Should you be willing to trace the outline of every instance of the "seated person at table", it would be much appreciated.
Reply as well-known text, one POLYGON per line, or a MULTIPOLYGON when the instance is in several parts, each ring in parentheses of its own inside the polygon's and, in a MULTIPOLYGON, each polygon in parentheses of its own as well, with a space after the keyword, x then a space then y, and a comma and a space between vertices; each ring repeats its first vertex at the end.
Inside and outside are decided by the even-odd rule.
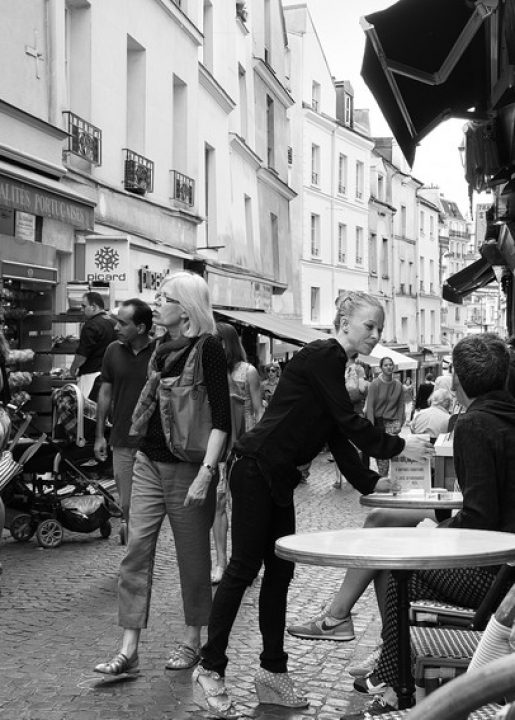
MULTIPOLYGON (((515 399, 505 390, 509 364, 508 350, 503 342, 491 334, 468 336, 459 341, 453 351, 454 380, 453 385, 458 401, 466 410, 459 418, 454 431, 454 461, 458 482, 463 494, 463 508, 453 517, 441 523, 440 527, 463 528, 509 532, 515 531, 515 399)), ((493 567, 465 568, 415 571, 411 574, 409 582, 409 601, 424 598, 470 607, 476 609, 484 598, 493 581, 497 568, 493 567)), ((384 693, 374 700, 367 713, 373 714, 376 708, 386 712, 394 707, 394 693, 389 690, 397 684, 397 608, 396 585, 389 572, 380 572, 386 578, 382 581, 387 587, 383 614, 382 648, 376 669, 366 677, 355 680, 354 689, 367 693, 384 693)))
POLYGON ((433 392, 429 399, 430 406, 417 414, 410 424, 411 431, 416 434, 428 434, 431 439, 436 439, 438 435, 447 432, 450 416, 449 412, 453 402, 453 398, 450 392, 444 389, 438 389, 433 392))

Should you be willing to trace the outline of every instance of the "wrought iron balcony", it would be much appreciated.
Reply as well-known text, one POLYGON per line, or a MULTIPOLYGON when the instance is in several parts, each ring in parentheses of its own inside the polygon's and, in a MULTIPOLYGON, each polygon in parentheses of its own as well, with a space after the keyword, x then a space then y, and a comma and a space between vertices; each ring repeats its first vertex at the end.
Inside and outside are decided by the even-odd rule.
POLYGON ((67 151, 82 158, 95 165, 101 165, 102 155, 102 131, 87 121, 70 111, 62 112, 66 119, 67 129, 69 134, 67 151))
POLYGON ((171 198, 190 206, 194 206, 194 195, 195 181, 191 178, 174 170, 170 170, 171 180, 171 198))
POLYGON ((124 189, 135 194, 143 195, 153 192, 154 170, 154 162, 140 155, 129 149, 124 148, 125 157, 124 166, 124 189))

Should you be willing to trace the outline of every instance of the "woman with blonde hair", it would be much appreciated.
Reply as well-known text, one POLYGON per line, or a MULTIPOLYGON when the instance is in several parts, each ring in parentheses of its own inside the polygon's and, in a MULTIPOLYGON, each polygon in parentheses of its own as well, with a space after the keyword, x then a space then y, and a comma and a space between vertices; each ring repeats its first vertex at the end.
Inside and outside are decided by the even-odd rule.
MULTIPOLYGON (((403 453, 419 460, 433 450, 431 445, 413 436, 406 439, 389 435, 356 414, 342 379, 348 359, 360 353, 368 356, 381 337, 384 321, 384 310, 377 300, 366 293, 352 292, 341 297, 337 305, 336 336, 311 343, 296 353, 283 372, 272 401, 258 424, 237 442, 227 464, 232 500, 232 556, 215 595, 208 627, 208 640, 201 650, 202 660, 193 673, 194 697, 216 718, 233 718, 239 716, 225 688, 224 675, 228 660, 226 653, 230 633, 246 588, 251 584, 264 562, 264 571, 259 600, 259 625, 263 643, 259 669, 255 677, 255 688, 260 702, 295 708, 306 707, 308 700, 295 688, 287 670, 287 655, 284 649, 284 636, 287 592, 293 573, 294 564, 276 557, 273 546, 278 538, 295 532, 294 491, 300 480, 299 467, 312 461, 327 443, 341 471, 352 485, 362 493, 370 493, 377 488, 379 475, 362 465, 354 445, 371 455, 387 458, 403 453)), ((336 620, 350 630, 352 622, 350 617, 336 620)))
POLYGON ((210 575, 210 532, 215 510, 215 471, 230 429, 230 411, 226 359, 219 340, 214 335, 215 327, 207 284, 199 275, 183 271, 164 278, 156 297, 153 322, 167 330, 158 342, 149 364, 148 380, 142 391, 133 414, 131 432, 141 438, 134 465, 131 504, 131 523, 126 554, 121 564, 119 579, 119 624, 124 629, 120 650, 110 661, 95 666, 96 672, 114 676, 139 672, 138 646, 141 630, 147 626, 152 582, 152 573, 156 544, 163 518, 168 515, 174 538, 186 626, 183 640, 177 643, 166 665, 167 670, 180 670, 194 666, 199 660, 201 626, 207 624, 212 602, 210 575), (169 401, 166 391, 189 363, 199 356, 211 414, 211 429, 202 462, 187 462, 174 453, 169 401))

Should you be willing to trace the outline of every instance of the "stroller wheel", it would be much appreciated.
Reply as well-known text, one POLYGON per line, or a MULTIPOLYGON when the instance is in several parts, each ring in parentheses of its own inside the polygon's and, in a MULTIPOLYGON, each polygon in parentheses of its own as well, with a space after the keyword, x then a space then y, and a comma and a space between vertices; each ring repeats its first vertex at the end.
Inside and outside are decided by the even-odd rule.
POLYGON ((10 532, 12 537, 19 542, 27 542, 34 534, 36 527, 31 515, 25 513, 14 516, 10 524, 10 532))
POLYGON ((37 539, 40 546, 46 548, 54 548, 59 546, 63 539, 63 528, 60 522, 54 519, 48 519, 41 522, 38 526, 36 532, 37 539))
POLYGON ((110 537, 112 531, 112 527, 110 521, 107 521, 101 525, 100 528, 100 533, 102 537, 102 538, 106 539, 110 537))

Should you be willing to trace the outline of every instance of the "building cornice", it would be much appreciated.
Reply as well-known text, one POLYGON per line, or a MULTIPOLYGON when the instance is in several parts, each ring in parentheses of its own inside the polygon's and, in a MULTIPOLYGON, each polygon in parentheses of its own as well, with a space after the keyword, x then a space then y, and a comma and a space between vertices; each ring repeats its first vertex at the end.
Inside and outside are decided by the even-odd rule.
POLYGON ((271 67, 261 58, 253 56, 253 67, 254 71, 275 95, 280 102, 287 108, 288 108, 294 105, 294 99, 284 85, 280 81, 271 67))
POLYGON ((438 207, 433 203, 422 196, 417 194, 417 200, 423 205, 434 211, 439 213, 440 211, 438 207))
POLYGON ((35 128, 54 138, 62 141, 69 136, 68 132, 29 113, 0 99, 0 112, 35 128))
POLYGON ((229 141, 232 147, 255 171, 262 166, 262 160, 248 145, 242 137, 233 132, 229 132, 229 141))
POLYGON ((42 173, 48 176, 59 179, 63 177, 66 173, 66 169, 61 165, 57 165, 46 161, 41 158, 25 153, 21 153, 19 149, 0 143, 0 158, 4 158, 9 161, 24 166, 42 173))
POLYGON ((360 149, 372 150, 374 146, 374 142, 371 138, 366 136, 325 113, 321 113, 314 111, 310 104, 303 101, 302 107, 306 112, 306 116, 312 121, 323 127, 335 132, 341 136, 348 142, 350 142, 360 149))
POLYGON ((203 45, 204 36, 200 30, 179 6, 172 0, 156 0, 157 2, 163 9, 195 44, 195 45, 199 46, 203 45))
POLYGON ((311 267, 321 268, 326 270, 349 273, 355 275, 364 276, 368 277, 369 273, 365 267, 351 267, 347 265, 324 262, 323 260, 314 260, 310 258, 301 258, 301 264, 311 267))
POLYGON ((199 62, 199 83, 213 98, 225 113, 228 114, 236 107, 236 103, 218 82, 204 65, 199 62))
MULTIPOLYGON (((75 168, 70 168, 67 177, 70 180, 77 180, 77 177, 87 181, 83 185, 88 186, 96 191, 105 190, 124 197, 137 204, 146 204, 154 207, 173 217, 179 217, 194 224, 198 225, 204 222, 204 218, 193 212, 184 209, 174 208, 155 201, 145 196, 141 196, 124 190, 119 187, 97 179, 75 168)), ((98 221, 103 223, 107 222, 106 218, 102 218, 98 221)), ((139 231, 134 231, 136 235, 139 231)))
POLYGON ((378 205, 389 210, 392 214, 392 215, 396 213, 397 212, 397 208, 384 201, 379 200, 379 199, 372 195, 370 195, 369 202, 373 204, 378 205))
POLYGON ((258 179, 273 189, 289 201, 295 198, 297 194, 288 184, 281 180, 273 170, 265 167, 258 168, 257 175, 258 179))

